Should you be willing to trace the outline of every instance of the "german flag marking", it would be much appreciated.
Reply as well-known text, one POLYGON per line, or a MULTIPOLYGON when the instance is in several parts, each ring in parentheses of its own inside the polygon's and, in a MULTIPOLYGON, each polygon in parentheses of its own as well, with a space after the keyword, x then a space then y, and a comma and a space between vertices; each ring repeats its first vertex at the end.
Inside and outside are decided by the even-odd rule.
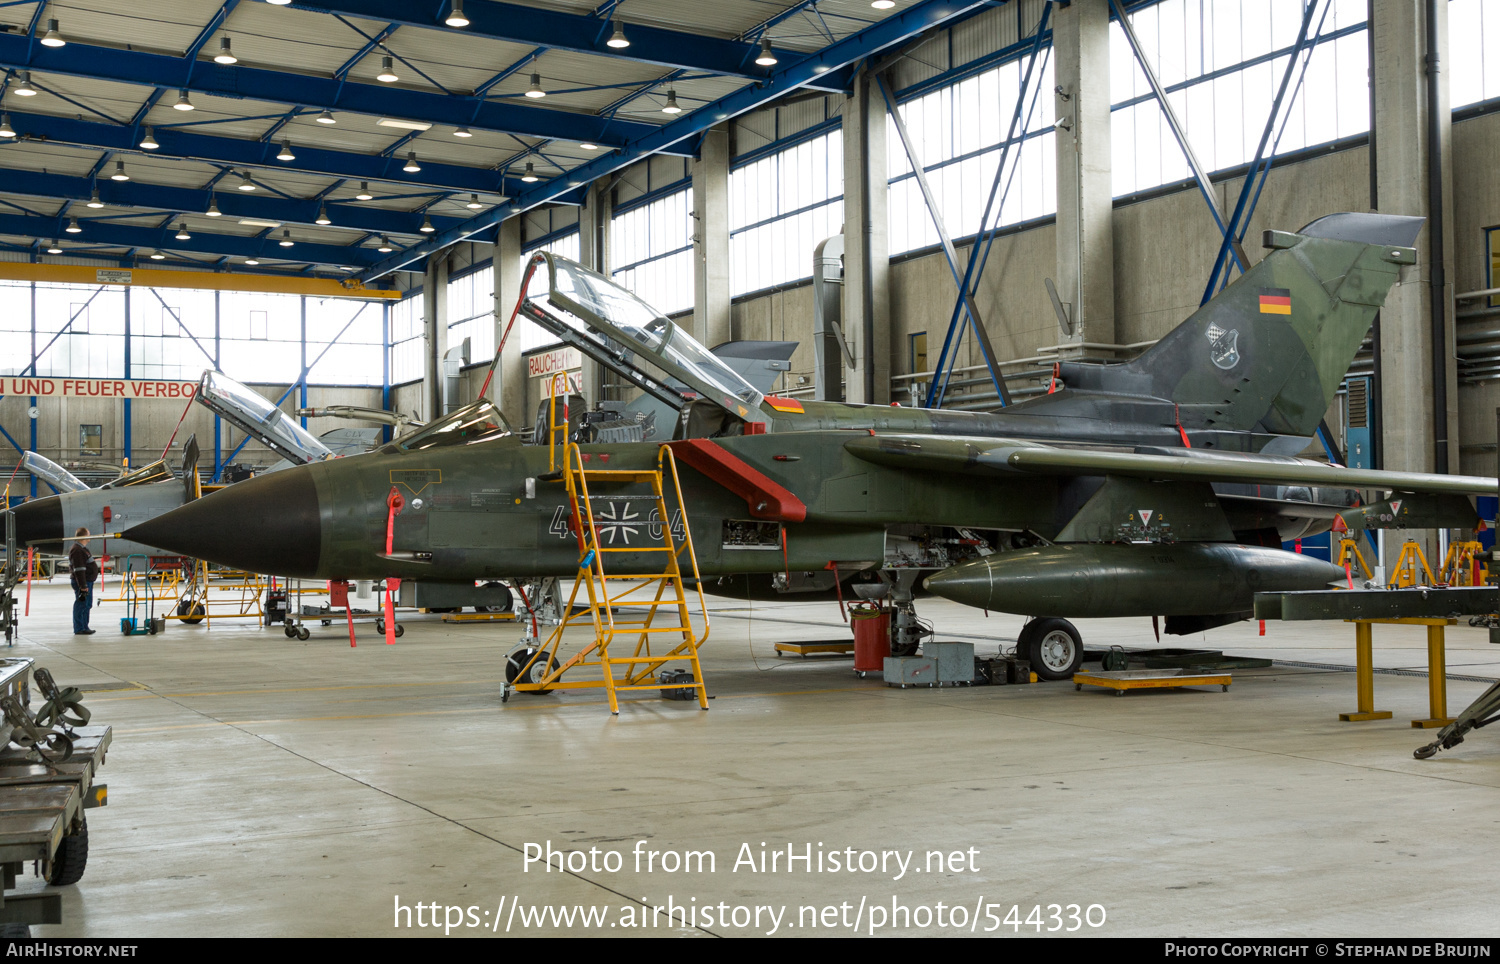
POLYGON ((1289 289, 1271 288, 1262 288, 1259 297, 1259 307, 1260 313, 1291 315, 1291 294, 1289 289))
POLYGON ((773 409, 780 412, 801 413, 805 411, 801 401, 791 398, 772 396, 765 396, 765 403, 773 409))

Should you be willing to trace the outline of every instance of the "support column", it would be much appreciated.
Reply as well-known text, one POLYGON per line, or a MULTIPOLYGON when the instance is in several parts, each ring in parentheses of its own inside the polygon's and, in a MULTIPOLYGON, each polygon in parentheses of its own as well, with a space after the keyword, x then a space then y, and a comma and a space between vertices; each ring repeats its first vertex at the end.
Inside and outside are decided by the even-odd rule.
POLYGON ((447 251, 441 251, 429 257, 424 274, 423 300, 424 346, 423 409, 422 416, 425 422, 442 415, 442 358, 447 350, 447 298, 448 266, 447 251))
MULTIPOLYGON (((1421 472, 1456 472, 1458 453, 1452 288, 1445 283, 1452 270, 1451 117, 1447 77, 1447 1, 1434 0, 1372 0, 1374 176, 1376 209, 1381 213, 1424 216, 1428 219, 1417 239, 1418 264, 1402 268, 1400 278, 1388 295, 1379 317, 1381 469, 1421 472), (1429 50, 1429 19, 1435 19, 1434 43, 1429 50), (1441 176, 1441 187, 1434 193, 1434 171, 1441 176)), ((1417 542, 1428 557, 1437 557, 1439 542, 1434 532, 1407 531, 1398 535, 1417 542)))
MULTIPOLYGON (((1112 344, 1116 342, 1112 219, 1109 8, 1106 3, 1072 3, 1054 8, 1055 109, 1059 124, 1056 149, 1057 230, 1057 289, 1072 330, 1059 326, 1059 344, 1090 342, 1112 344)), ((1081 347, 1066 353, 1079 354, 1081 347)))
POLYGON ((1439 71, 1435 76, 1437 131, 1429 131, 1428 0, 1372 0, 1376 209, 1382 213, 1421 216, 1429 218, 1417 240, 1419 264, 1402 268, 1399 281, 1390 292, 1381 313, 1381 380, 1382 468, 1401 471, 1457 471, 1456 367, 1453 358, 1452 288, 1445 283, 1452 271, 1451 117, 1447 77, 1447 2, 1437 2, 1435 40, 1439 71), (1430 179, 1433 141, 1440 152, 1441 198, 1435 206, 1430 179), (1435 406, 1444 397, 1447 439, 1438 439, 1435 406), (1437 352, 1443 359, 1441 377, 1435 359, 1434 331, 1441 333, 1437 352), (1434 329, 1434 304, 1442 314, 1441 325, 1434 329), (1447 449, 1440 465, 1435 450, 1447 449))
POLYGON ((732 339, 731 322, 729 214, 728 208, 730 155, 729 136, 726 124, 707 131, 702 140, 699 157, 692 164, 693 211, 695 223, 694 270, 694 336, 706 346, 711 348, 732 339))
MULTIPOLYGON (((610 272, 610 249, 609 238, 612 206, 610 192, 602 189, 602 185, 597 181, 590 184, 584 203, 579 212, 580 240, 580 262, 607 277, 610 272)), ((585 354, 581 370, 584 396, 591 406, 602 398, 601 390, 603 371, 600 365, 585 354)))
MULTIPOLYGON (((493 257, 495 342, 499 346, 521 292, 521 217, 513 217, 499 223, 493 257)), ((530 415, 525 411, 525 377, 518 331, 513 331, 503 348, 489 397, 497 403, 512 425, 519 428, 529 424, 530 415)))
POLYGON ((874 80, 866 69, 856 77, 854 93, 845 102, 843 122, 845 246, 845 280, 843 292, 843 325, 846 337, 855 348, 856 369, 845 371, 846 388, 844 397, 854 403, 889 403, 892 348, 889 308, 888 185, 886 138, 887 113, 874 80))

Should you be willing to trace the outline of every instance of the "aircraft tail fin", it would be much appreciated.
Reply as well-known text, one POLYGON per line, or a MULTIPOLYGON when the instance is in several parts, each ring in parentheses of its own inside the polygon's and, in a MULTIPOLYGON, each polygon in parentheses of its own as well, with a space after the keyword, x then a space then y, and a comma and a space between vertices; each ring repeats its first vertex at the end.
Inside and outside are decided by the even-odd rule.
POLYGON ((1177 402, 1181 424, 1188 429, 1241 431, 1310 437, 1316 430, 1402 266, 1416 263, 1414 244, 1423 218, 1342 212, 1317 219, 1298 232, 1266 231, 1263 241, 1270 253, 1137 359, 1081 380, 1117 381, 1134 393, 1148 394, 1177 402))

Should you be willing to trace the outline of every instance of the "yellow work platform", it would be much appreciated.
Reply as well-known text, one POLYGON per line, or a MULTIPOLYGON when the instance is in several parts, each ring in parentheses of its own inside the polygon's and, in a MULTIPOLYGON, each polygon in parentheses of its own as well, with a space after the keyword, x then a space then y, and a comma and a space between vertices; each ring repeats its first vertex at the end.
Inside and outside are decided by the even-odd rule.
POLYGON ((1126 690, 1141 689, 1159 689, 1219 685, 1226 693, 1233 678, 1228 674, 1185 674, 1179 671, 1142 670, 1138 671, 1125 670, 1074 674, 1075 690, 1081 690, 1084 684, 1115 690, 1115 696, 1123 696, 1126 690))
POLYGON ((446 613, 441 616, 441 621, 448 623, 495 621, 512 621, 517 618, 514 612, 505 612, 503 613, 446 613))
POLYGON ((853 654, 855 644, 851 641, 823 641, 821 642, 780 642, 775 644, 775 649, 778 654, 791 654, 806 657, 812 655, 844 655, 853 654))
POLYGON ((1373 679, 1372 627, 1375 623, 1401 625, 1420 625, 1426 627, 1428 648, 1429 717, 1410 721, 1413 728, 1436 728, 1445 726, 1455 720, 1447 712, 1445 644, 1445 628, 1458 622, 1453 618, 1404 617, 1347 620, 1356 624, 1356 676, 1358 709, 1351 713, 1339 713, 1341 721, 1364 721, 1390 719, 1393 712, 1374 710, 1373 679))

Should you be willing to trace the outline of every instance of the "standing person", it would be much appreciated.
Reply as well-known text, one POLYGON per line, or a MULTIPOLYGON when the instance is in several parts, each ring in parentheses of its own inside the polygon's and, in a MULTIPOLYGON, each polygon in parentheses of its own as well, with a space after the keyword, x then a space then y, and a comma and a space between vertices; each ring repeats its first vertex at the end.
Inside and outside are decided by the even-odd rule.
POLYGON ((75 635, 89 635, 97 632, 88 626, 89 617, 93 602, 93 585, 99 570, 86 543, 89 530, 85 527, 79 527, 75 534, 79 539, 69 551, 71 582, 76 595, 73 610, 73 627, 75 635))

